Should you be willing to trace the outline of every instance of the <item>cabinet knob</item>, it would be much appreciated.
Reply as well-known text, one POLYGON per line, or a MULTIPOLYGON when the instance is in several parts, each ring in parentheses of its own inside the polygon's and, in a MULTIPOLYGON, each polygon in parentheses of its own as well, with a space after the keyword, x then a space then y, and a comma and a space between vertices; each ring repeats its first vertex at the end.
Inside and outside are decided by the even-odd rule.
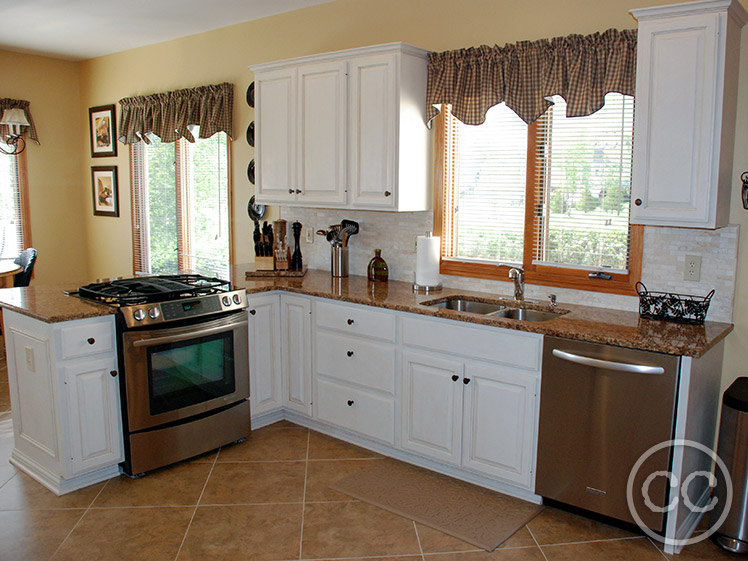
POLYGON ((290 194, 294 194, 294 189, 289 189, 288 192, 290 194))
POLYGON ((302 191, 300 189, 296 189, 295 192, 297 194, 301 194, 302 191))
POLYGON ((643 202, 642 199, 637 198, 634 202, 635 205, 637 206, 641 206, 643 202))
POLYGON ((466 385, 470 383, 471 379, 469 378, 464 378, 463 381, 464 384, 466 385))
POLYGON ((96 344, 95 343, 95 338, 91 337, 87 339, 87 343, 90 345, 96 344))
POLYGON ((255 309, 251 309, 250 311, 249 309, 249 313, 252 315, 255 315, 256 314, 256 310, 255 309))
POLYGON ((387 197, 391 196, 391 192, 389 191, 385 191, 384 194, 385 197, 387 197))
POLYGON ((452 375, 452 381, 458 381, 459 377, 458 375, 452 375))
POLYGON ((348 406, 352 406, 354 404, 354 400, 348 400, 347 403, 348 406))
POLYGON ((111 378, 112 377, 117 377, 118 373, 116 370, 114 370, 110 371, 111 378))
POLYGON ((352 325, 354 322, 354 320, 352 319, 348 319, 347 322, 348 325, 352 325))
POLYGON ((354 354, 354 352, 350 350, 348 350, 347 353, 346 353, 348 357, 352 357, 354 354))

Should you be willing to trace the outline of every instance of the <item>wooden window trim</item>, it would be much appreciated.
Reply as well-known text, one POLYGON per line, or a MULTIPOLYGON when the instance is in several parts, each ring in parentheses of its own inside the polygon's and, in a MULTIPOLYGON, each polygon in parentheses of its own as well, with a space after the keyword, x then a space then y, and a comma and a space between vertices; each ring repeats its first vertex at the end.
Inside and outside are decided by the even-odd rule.
POLYGON ((19 204, 21 217, 22 243, 23 249, 33 247, 31 232, 31 221, 30 216, 28 178, 26 150, 16 155, 16 163, 17 167, 19 204))
MULTIPOLYGON (((528 132, 528 158, 526 188, 525 221, 525 240, 533 239, 533 243, 524 243, 523 266, 525 273, 525 282, 529 284, 615 294, 636 295, 635 285, 640 280, 643 250, 643 225, 630 225, 629 266, 628 274, 611 273, 613 280, 592 279, 588 277, 589 270, 537 265, 533 264, 534 234, 535 219, 533 209, 535 204, 533 184, 536 142, 535 123, 532 123, 528 132)), ((442 241, 440 268, 440 274, 495 280, 508 281, 509 266, 502 265, 470 262, 444 256, 452 241, 446 239, 446 224, 449 219, 444 189, 447 181, 455 181, 449 165, 448 152, 450 148, 446 140, 447 112, 443 109, 435 119, 434 208, 434 235, 440 236, 442 241)))

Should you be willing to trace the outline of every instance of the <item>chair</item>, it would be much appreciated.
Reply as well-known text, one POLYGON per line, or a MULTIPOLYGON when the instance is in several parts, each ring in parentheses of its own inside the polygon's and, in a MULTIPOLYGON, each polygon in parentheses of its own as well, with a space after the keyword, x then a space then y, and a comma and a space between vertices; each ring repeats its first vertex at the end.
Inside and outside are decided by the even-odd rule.
POLYGON ((14 287, 25 287, 29 285, 37 257, 37 250, 33 248, 28 248, 20 253, 18 257, 13 261, 24 269, 20 272, 14 276, 14 287))

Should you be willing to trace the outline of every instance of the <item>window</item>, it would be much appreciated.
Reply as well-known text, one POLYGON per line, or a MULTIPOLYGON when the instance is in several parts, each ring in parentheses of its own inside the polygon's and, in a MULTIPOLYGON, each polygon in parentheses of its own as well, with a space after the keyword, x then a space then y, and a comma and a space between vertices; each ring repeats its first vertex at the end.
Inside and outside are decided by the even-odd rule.
POLYGON ((31 245, 28 212, 27 206, 28 194, 26 182, 26 175, 25 152, 14 156, 0 154, 0 258, 15 258, 22 250, 31 245))
POLYGON ((539 119, 528 126, 511 110, 501 103, 488 110, 484 124, 476 126, 465 125, 452 116, 448 106, 443 107, 439 122, 443 144, 441 168, 443 189, 442 206, 436 210, 435 223, 442 236, 442 274, 506 280, 509 266, 520 265, 525 269, 527 283, 618 293, 631 293, 640 273, 641 251, 641 227, 629 225, 633 116, 633 97, 613 93, 606 95, 604 108, 586 117, 566 118, 565 100, 557 95, 553 99, 554 105, 539 119), (589 272, 604 271, 612 276, 611 280, 589 278, 589 272))
POLYGON ((217 133, 207 139, 199 139, 195 130, 196 143, 190 143, 183 138, 171 143, 162 143, 156 136, 149 136, 151 144, 140 142, 131 145, 134 269, 136 274, 160 274, 187 271, 227 279, 229 274, 230 244, 228 168, 228 136, 224 133, 217 133))

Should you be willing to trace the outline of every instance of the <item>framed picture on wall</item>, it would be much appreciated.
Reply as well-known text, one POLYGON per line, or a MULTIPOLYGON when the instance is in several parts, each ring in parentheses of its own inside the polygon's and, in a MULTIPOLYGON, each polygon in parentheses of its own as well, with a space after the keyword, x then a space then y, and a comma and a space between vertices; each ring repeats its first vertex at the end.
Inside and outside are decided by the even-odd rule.
POLYGON ((115 105, 102 106, 89 108, 89 126, 91 145, 91 157, 104 157, 117 156, 115 109, 115 105))
POLYGON ((119 217, 118 191, 117 166, 91 166, 92 178, 93 208, 95 216, 106 216, 119 217))

